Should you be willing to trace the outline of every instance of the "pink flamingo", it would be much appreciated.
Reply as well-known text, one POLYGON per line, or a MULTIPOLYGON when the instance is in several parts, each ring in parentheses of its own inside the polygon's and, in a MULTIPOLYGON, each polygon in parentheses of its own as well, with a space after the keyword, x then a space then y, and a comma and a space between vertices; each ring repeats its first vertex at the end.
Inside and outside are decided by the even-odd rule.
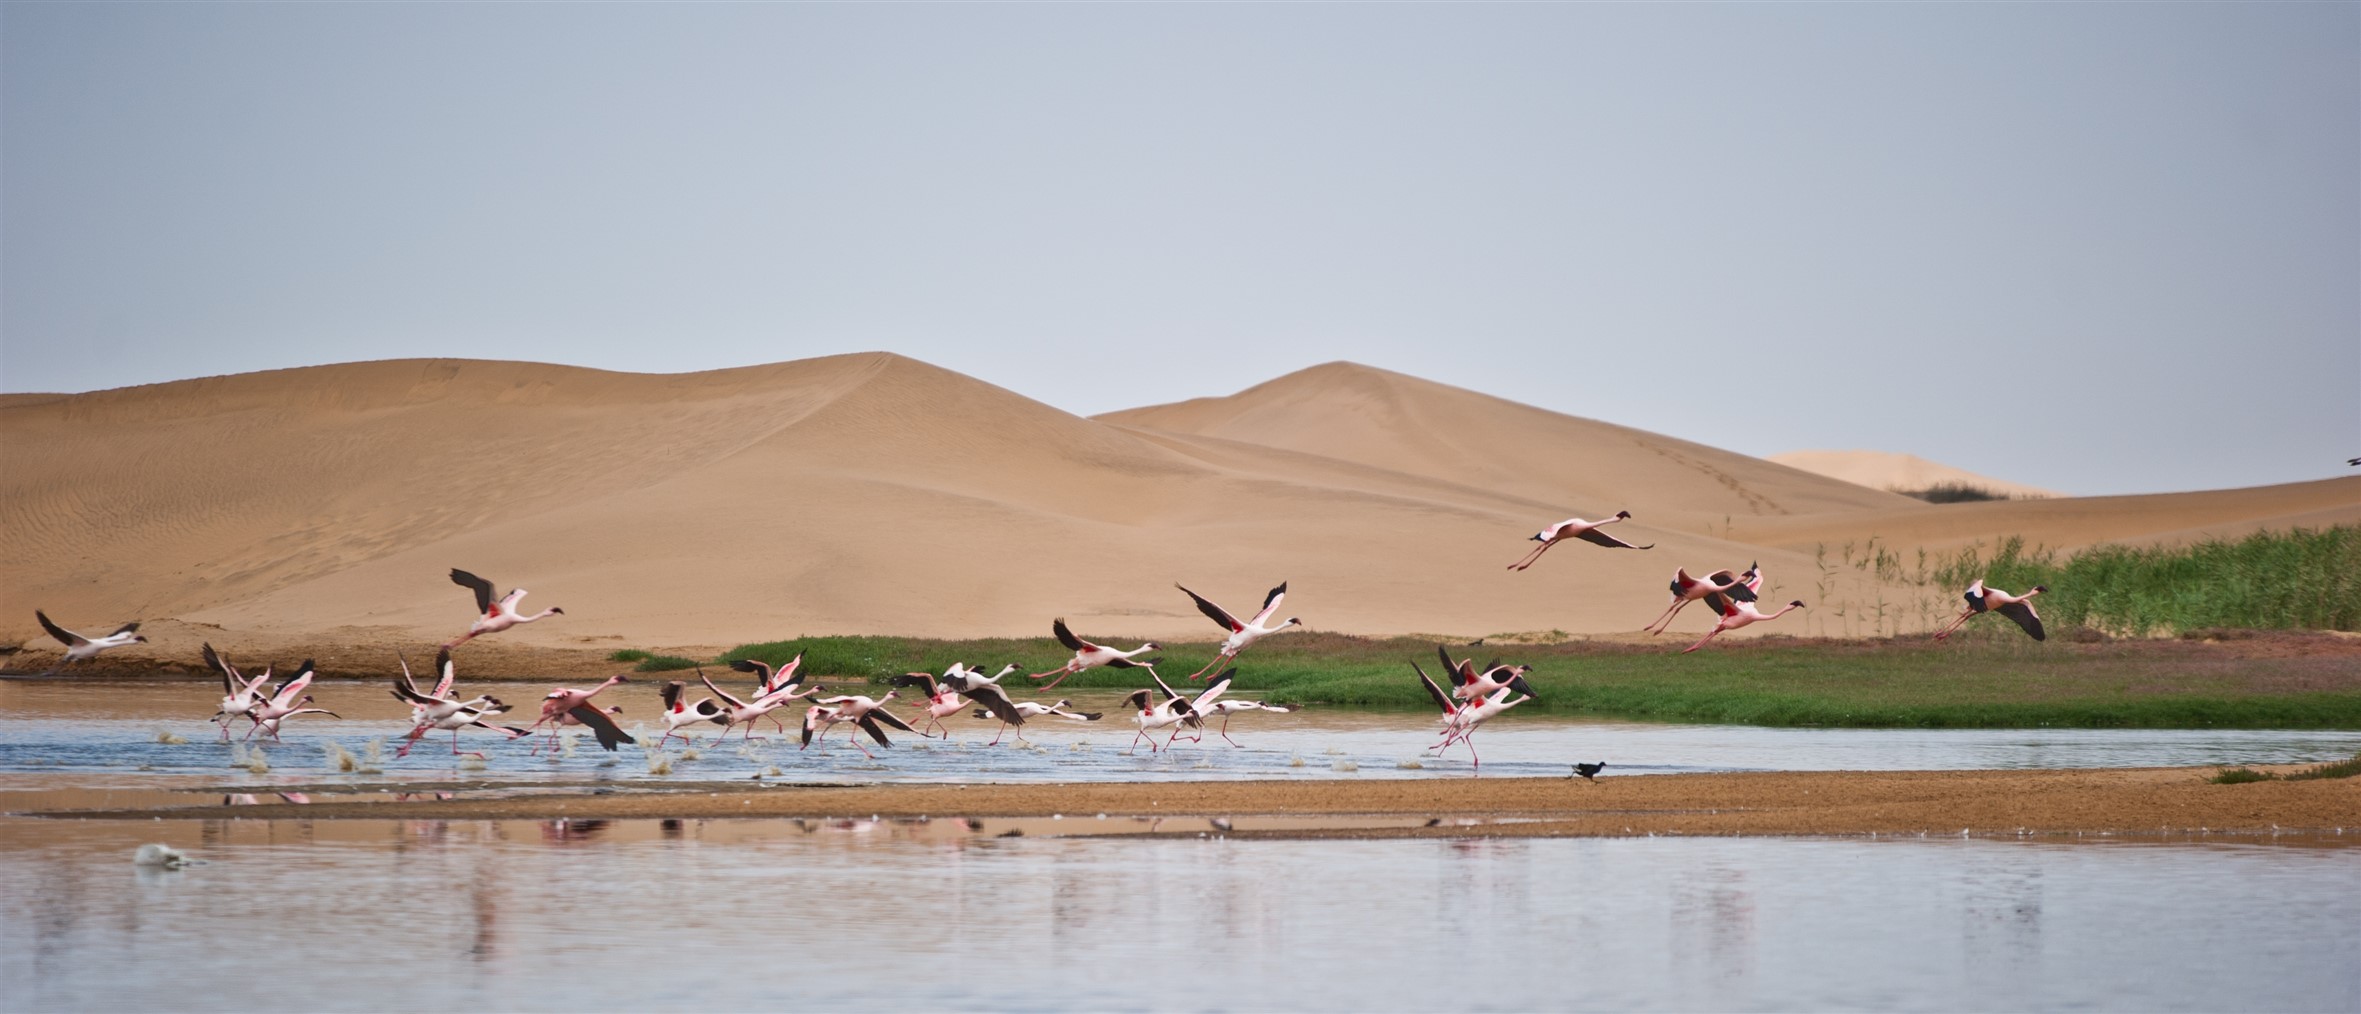
POLYGON ((42 675, 53 675, 72 663, 88 659, 105 650, 135 643, 145 643, 147 639, 136 632, 141 623, 136 621, 125 624, 106 636, 94 639, 63 628, 52 621, 38 608, 35 615, 41 627, 55 639, 65 645, 67 650, 58 665, 42 675))
POLYGON ((264 700, 248 711, 248 717, 255 723, 245 738, 250 739, 268 723, 268 730, 274 740, 278 738, 279 719, 291 715, 312 699, 308 696, 300 696, 314 679, 314 661, 306 658, 299 667, 296 675, 283 682, 264 700))
MULTIPOLYGON (((550 723, 550 747, 557 746, 558 727, 567 723, 563 720, 569 716, 577 723, 592 729, 603 749, 614 751, 619 743, 636 743, 635 739, 620 730, 609 717, 609 712, 587 705, 590 699, 611 686, 628 682, 627 675, 619 673, 589 690, 559 687, 549 692, 543 700, 540 717, 527 729, 535 729, 550 723)), ((538 743, 533 751, 536 755, 541 747, 538 743)))
POLYGON ((1231 660, 1247 646, 1264 637, 1301 624, 1301 619, 1292 617, 1274 626, 1267 625, 1277 611, 1287 591, 1286 582, 1267 592, 1262 609, 1249 620, 1241 621, 1219 606, 1176 582, 1176 587, 1192 598, 1200 611, 1229 632, 1215 659, 1187 678, 1193 680, 1231 660))
POLYGON ((1626 509, 1610 518, 1594 522, 1579 518, 1571 518, 1548 527, 1530 538, 1542 544, 1521 560, 1508 566, 1509 570, 1523 570, 1529 568, 1546 551, 1565 539, 1574 538, 1611 548, 1652 549, 1654 544, 1635 546, 1597 529, 1628 519, 1632 516, 1626 509))
POLYGON ((1987 612, 1997 612, 2011 619, 2037 641, 2046 641, 2046 633, 2041 620, 2029 600, 2047 590, 2045 586, 2038 585, 2022 596, 2015 596, 1999 589, 1987 588, 1979 578, 1967 590, 1964 596, 1968 609, 1933 638, 1943 640, 1974 616, 1987 612))
POLYGON ((1029 675, 1028 678, 1039 679, 1052 676, 1058 677, 1037 689, 1042 692, 1053 688, 1065 678, 1091 668, 1103 665, 1115 668, 1148 668, 1153 674, 1153 666, 1162 659, 1153 659, 1143 662, 1133 660, 1138 656, 1161 648, 1161 644, 1151 641, 1129 651, 1123 651, 1086 641, 1073 634, 1060 617, 1053 622, 1053 633, 1061 643, 1077 653, 1062 668, 1029 675))
POLYGON ((1697 642, 1680 653, 1686 653, 1696 651, 1721 632, 1736 629, 1756 623, 1775 619, 1795 609, 1805 608, 1805 604, 1799 600, 1792 601, 1774 613, 1766 614, 1760 612, 1755 602, 1734 600, 1725 598, 1721 600, 1722 614, 1715 627, 1697 642))
POLYGON ((551 615, 563 615, 562 608, 552 607, 531 615, 523 615, 518 608, 527 591, 521 588, 513 589, 504 596, 496 597, 491 581, 454 567, 449 574, 454 583, 473 590, 479 614, 467 633, 445 644, 444 648, 454 648, 479 635, 500 632, 520 624, 533 622, 551 615))
POLYGON ((267 666, 264 672, 248 680, 231 664, 216 653, 208 642, 201 645, 203 659, 222 675, 225 694, 219 710, 213 718, 220 727, 223 742, 228 742, 228 723, 236 717, 250 714, 253 709, 264 702, 265 696, 262 691, 272 678, 271 668, 267 666))
POLYGON ((684 699, 685 682, 674 680, 665 684, 662 693, 665 709, 661 720, 667 730, 657 746, 660 751, 667 740, 677 735, 687 743, 688 737, 679 732, 680 727, 708 722, 725 725, 722 736, 726 737, 728 719, 721 706, 711 698, 700 699, 692 708, 684 699))
MULTIPOLYGON (((1011 703, 1014 709, 1024 720, 1052 715, 1080 722, 1094 722, 1103 718, 1102 713, 1080 713, 1067 710, 1072 702, 1068 700, 1063 699, 1048 705, 1028 701, 1011 703)), ((988 746, 997 744, 1010 728, 1015 728, 1018 742, 1028 742, 1022 732, 1022 722, 1009 722, 1004 717, 1000 731, 988 746)), ((980 719, 1000 717, 995 711, 979 708, 973 712, 973 716, 980 719)))
MULTIPOLYGON (((1754 601, 1762 579, 1757 562, 1743 574, 1735 574, 1725 569, 1699 579, 1688 575, 1683 568, 1678 568, 1670 584, 1672 602, 1664 614, 1643 629, 1650 634, 1660 633, 1687 604, 1719 595, 1744 601, 1754 601)), ((1717 615, 1721 610, 1718 603, 1713 603, 1717 615)))

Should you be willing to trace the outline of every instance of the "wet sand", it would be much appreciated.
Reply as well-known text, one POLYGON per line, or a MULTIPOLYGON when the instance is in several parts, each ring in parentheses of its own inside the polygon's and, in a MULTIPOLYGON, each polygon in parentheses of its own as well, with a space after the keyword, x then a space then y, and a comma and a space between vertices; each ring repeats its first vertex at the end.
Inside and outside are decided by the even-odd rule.
POLYGON ((574 819, 920 817, 1351 815, 1431 819, 1430 826, 1275 832, 1280 837, 1743 835, 2176 835, 2184 833, 2341 833, 2349 827, 2361 845, 2361 778, 2210 784, 2217 767, 2064 771, 1801 772, 1615 777, 1611 769, 1594 783, 1571 778, 1250 782, 817 786, 708 784, 653 791, 390 802, 322 802, 116 810, 49 811, 46 816, 121 819, 574 819), (1464 818, 1487 823, 1455 827, 1464 818))

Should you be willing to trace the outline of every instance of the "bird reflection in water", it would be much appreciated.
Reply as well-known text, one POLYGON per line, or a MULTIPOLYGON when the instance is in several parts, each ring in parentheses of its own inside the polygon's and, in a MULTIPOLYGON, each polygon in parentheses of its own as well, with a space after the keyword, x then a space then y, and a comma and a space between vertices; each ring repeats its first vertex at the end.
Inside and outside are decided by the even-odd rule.
POLYGON ((558 818, 540 823, 541 836, 544 843, 563 845, 590 840, 606 831, 611 822, 603 819, 590 819, 576 820, 569 818, 558 818))

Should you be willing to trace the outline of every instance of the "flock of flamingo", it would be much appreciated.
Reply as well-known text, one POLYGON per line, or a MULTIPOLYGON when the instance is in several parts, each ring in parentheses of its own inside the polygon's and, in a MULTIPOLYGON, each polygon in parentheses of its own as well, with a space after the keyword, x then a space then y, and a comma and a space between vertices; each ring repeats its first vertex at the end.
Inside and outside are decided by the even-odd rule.
MULTIPOLYGON (((834 694, 801 672, 803 655, 775 668, 757 660, 733 660, 731 667, 756 679, 752 691, 734 695, 697 669, 708 696, 691 703, 688 683, 673 680, 664 686, 659 747, 703 724, 721 726, 716 743, 740 727, 749 742, 763 720, 787 733, 774 711, 806 700, 800 735, 802 750, 843 724, 849 744, 872 758, 861 737, 890 748, 889 729, 925 737, 951 735, 942 720, 965 713, 1001 723, 990 746, 1040 718, 1096 723, 1104 715, 1074 711, 1067 699, 1049 703, 1015 700, 997 684, 1019 668, 1011 663, 987 678, 981 669, 956 662, 941 674, 914 672, 894 677, 885 695, 834 694), (925 696, 908 702, 925 720, 917 727, 887 708, 906 688, 925 696)), ((1201 612, 1228 632, 1213 658, 1185 679, 1205 685, 1184 695, 1155 671, 1156 641, 1125 650, 1084 640, 1057 618, 1051 631, 1074 656, 1058 668, 1028 675, 1044 693, 1074 674, 1098 667, 1144 669, 1154 685, 1135 690, 1124 700, 1137 731, 1128 752, 1146 742, 1152 753, 1171 747, 1187 731, 1200 743, 1209 720, 1221 719, 1217 734, 1236 747, 1228 731, 1229 718, 1244 711, 1289 712, 1288 706, 1231 697, 1237 655, 1262 638, 1302 624, 1299 617, 1273 622, 1288 591, 1285 582, 1269 590, 1259 611, 1244 619, 1177 583, 1201 612)), ((396 756, 405 756, 428 734, 449 731, 453 756, 485 754, 461 749, 460 732, 475 727, 515 740, 547 733, 532 749, 555 748, 563 726, 583 726, 608 751, 637 740, 614 722, 622 708, 594 706, 591 699, 628 678, 620 673, 589 689, 557 687, 543 696, 537 720, 523 727, 494 722, 512 709, 489 693, 463 697, 455 690, 454 650, 474 638, 564 613, 555 606, 530 615, 521 610, 522 587, 497 596, 490 580, 453 568, 449 579, 472 592, 478 614, 465 633, 438 647, 432 688, 421 688, 404 658, 391 694, 412 708, 412 723, 396 756)), ((1460 743, 1480 769, 1472 737, 1479 725, 1535 697, 1524 665, 1477 665, 1437 647, 1448 690, 1412 660, 1411 667, 1441 712, 1440 740, 1428 748, 1439 754, 1460 743)), ((214 720, 226 742, 235 719, 249 719, 246 740, 262 734, 276 741, 285 721, 306 714, 336 715, 312 704, 313 661, 306 659, 295 674, 274 684, 271 668, 249 678, 208 643, 202 646, 203 661, 221 677, 224 695, 214 720)), ((1756 604, 1764 578, 1758 563, 1741 572, 1719 570, 1700 578, 1676 567, 1668 608, 1644 630, 1660 634, 1689 603, 1703 601, 1718 615, 1713 628, 1681 653, 1697 651, 1722 632, 1776 619, 1805 605, 1800 599, 1766 614, 1756 604)), ((2030 599, 2048 589, 2039 585, 2017 596, 1977 581, 1965 593, 1966 610, 1933 637, 1941 641, 1979 614, 1996 611, 2039 640, 2047 637, 2030 599)), ((1539 545, 1507 569, 1524 571, 1558 543, 1579 540, 1610 548, 1645 550, 1600 529, 1632 517, 1623 511, 1599 521, 1571 518, 1531 536, 1539 545)), ((146 641, 134 621, 96 639, 64 629, 36 609, 37 620, 67 651, 50 675, 108 649, 146 641)), ((1574 765, 1575 774, 1588 779, 1604 767, 1603 762, 1574 765)))

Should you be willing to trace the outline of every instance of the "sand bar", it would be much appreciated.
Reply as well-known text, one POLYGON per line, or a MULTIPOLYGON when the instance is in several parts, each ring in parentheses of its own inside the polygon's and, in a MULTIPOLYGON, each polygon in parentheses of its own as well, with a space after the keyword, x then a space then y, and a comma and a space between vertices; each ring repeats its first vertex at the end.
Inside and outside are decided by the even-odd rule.
POLYGON ((1434 818, 1436 826, 1283 833, 1287 837, 1737 835, 2072 834, 2296 833, 2349 834, 2361 845, 2361 779, 2209 783, 2216 767, 2061 771, 1789 772, 1601 777, 1594 783, 1568 778, 1252 781, 1157 783, 793 786, 704 785, 657 792, 530 796, 402 802, 336 802, 96 811, 52 811, 44 815, 120 819, 591 819, 1096 815, 1127 816, 1355 815, 1434 818), (1470 828, 1451 824, 1459 818, 1511 821, 1470 828))

